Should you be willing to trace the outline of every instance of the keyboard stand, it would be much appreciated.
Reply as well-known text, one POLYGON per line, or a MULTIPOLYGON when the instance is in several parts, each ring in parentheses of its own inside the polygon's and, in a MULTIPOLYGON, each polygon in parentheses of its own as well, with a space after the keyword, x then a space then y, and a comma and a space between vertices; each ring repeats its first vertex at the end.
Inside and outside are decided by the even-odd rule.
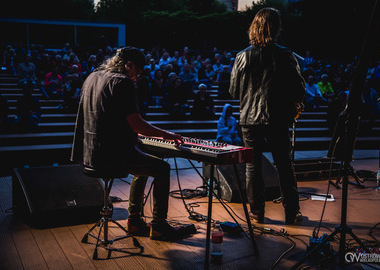
POLYGON ((247 237, 251 239, 253 247, 254 255, 258 257, 258 249, 254 237, 252 225, 250 219, 248 212, 247 205, 247 201, 245 191, 242 187, 242 182, 238 175, 238 171, 236 165, 237 164, 233 164, 235 175, 236 180, 238 185, 238 189, 245 215, 247 224, 249 229, 249 235, 242 229, 240 225, 232 214, 231 214, 222 201, 214 191, 214 176, 215 164, 210 164, 210 175, 209 180, 211 181, 207 181, 199 172, 191 161, 192 160, 188 160, 192 166, 197 172, 202 179, 204 183, 208 188, 209 192, 208 193, 208 206, 207 223, 206 242, 205 263, 204 268, 209 270, 210 260, 210 241, 212 217, 212 210, 213 196, 215 196, 230 215, 246 235, 247 237))

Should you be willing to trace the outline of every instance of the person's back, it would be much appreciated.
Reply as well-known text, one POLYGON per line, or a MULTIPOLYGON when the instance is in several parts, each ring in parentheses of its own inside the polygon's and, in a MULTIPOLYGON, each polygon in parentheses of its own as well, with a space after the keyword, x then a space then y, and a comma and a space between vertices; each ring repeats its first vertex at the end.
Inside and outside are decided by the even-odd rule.
POLYGON ((18 99, 17 104, 17 116, 18 118, 16 122, 20 131, 27 132, 33 132, 38 125, 40 121, 41 109, 40 104, 38 98, 32 95, 33 89, 33 84, 25 84, 23 91, 23 95, 18 99))
POLYGON ((265 145, 270 149, 278 171, 283 203, 285 214, 285 223, 290 224, 296 223, 302 219, 302 215, 299 211, 299 198, 294 170, 291 159, 290 149, 289 126, 290 120, 296 116, 296 104, 302 102, 305 94, 305 82, 301 74, 298 62, 295 56, 289 49, 279 46, 275 42, 281 28, 281 20, 279 11, 272 8, 263 8, 255 15, 248 32, 251 46, 237 54, 232 72, 229 92, 234 99, 240 99, 240 123, 245 146, 253 149, 253 161, 246 163, 246 171, 247 195, 251 210, 251 217, 260 223, 264 223, 265 203, 265 184, 262 169, 262 159, 265 145))
POLYGON ((242 93, 240 95, 241 108, 240 121, 242 125, 263 124, 267 124, 273 121, 280 122, 289 120, 288 116, 294 108, 294 104, 303 98, 304 92, 304 82, 300 74, 296 72, 298 64, 296 59, 290 50, 276 44, 266 47, 250 46, 238 54, 235 60, 235 68, 231 76, 231 81, 230 93, 234 99, 239 97, 236 91, 237 83, 234 79, 239 71, 243 73, 240 80, 240 84, 250 85, 241 89, 242 93), (285 89, 283 81, 288 81, 285 89), (293 89, 293 91, 284 91, 286 89, 293 89), (253 77, 249 74, 255 74, 253 77))
POLYGON ((102 70, 91 73, 83 84, 80 105, 80 110, 84 115, 84 119, 91 119, 84 122, 84 140, 92 146, 85 148, 84 159, 84 163, 91 165, 95 167, 100 165, 102 166, 113 165, 114 160, 125 160, 129 158, 125 153, 130 153, 137 141, 137 136, 125 122, 125 114, 130 110, 136 110, 133 97, 131 100, 130 95, 134 96, 134 90, 133 82, 125 75, 102 70))
POLYGON ((37 79, 36 76, 36 67, 34 63, 30 62, 32 56, 28 55, 26 56, 25 57, 25 61, 20 63, 18 66, 18 74, 21 80, 30 80, 34 81, 37 79))
POLYGON ((194 99, 193 107, 191 112, 192 118, 209 120, 213 118, 214 116, 214 109, 213 100, 207 92, 207 86, 203 83, 199 85, 199 91, 195 94, 194 99))
POLYGON ((179 235, 174 227, 167 222, 168 203, 170 186, 170 165, 161 159, 145 153, 137 146, 137 134, 154 137, 161 137, 167 140, 174 140, 176 144, 183 141, 181 136, 158 128, 145 121, 138 112, 134 85, 145 64, 145 57, 139 49, 130 46, 117 49, 116 55, 110 58, 95 71, 91 73, 83 84, 75 129, 71 160, 75 162, 79 162, 95 170, 112 169, 134 175, 131 182, 129 200, 127 230, 132 235, 143 235, 150 232, 150 238, 155 240, 176 239, 179 235), (150 228, 141 216, 143 204, 143 196, 148 176, 154 177, 152 222, 150 228))

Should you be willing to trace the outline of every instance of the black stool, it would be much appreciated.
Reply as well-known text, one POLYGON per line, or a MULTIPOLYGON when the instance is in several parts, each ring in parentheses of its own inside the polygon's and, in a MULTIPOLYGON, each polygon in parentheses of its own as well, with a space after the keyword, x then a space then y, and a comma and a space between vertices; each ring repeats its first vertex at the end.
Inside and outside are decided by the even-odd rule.
POLYGON ((84 167, 84 174, 91 177, 103 179, 104 183, 104 205, 102 210, 100 213, 102 217, 84 236, 82 239, 82 243, 88 243, 88 235, 96 239, 96 244, 93 255, 93 259, 96 260, 98 257, 98 253, 97 248, 102 245, 108 250, 108 254, 107 258, 111 258, 111 252, 118 250, 107 247, 113 243, 113 242, 124 239, 128 237, 132 237, 133 239, 134 246, 140 248, 140 253, 142 252, 142 248, 137 239, 130 235, 128 231, 121 225, 116 221, 112 219, 112 204, 109 197, 113 182, 115 178, 120 178, 127 177, 128 173, 124 170, 112 168, 113 169, 103 169, 99 170, 92 168, 84 167), (116 224, 120 228, 126 233, 126 235, 112 239, 109 239, 108 234, 109 222, 116 224), (99 231, 97 236, 91 232, 99 225, 99 231), (100 237, 103 229, 103 239, 100 237))

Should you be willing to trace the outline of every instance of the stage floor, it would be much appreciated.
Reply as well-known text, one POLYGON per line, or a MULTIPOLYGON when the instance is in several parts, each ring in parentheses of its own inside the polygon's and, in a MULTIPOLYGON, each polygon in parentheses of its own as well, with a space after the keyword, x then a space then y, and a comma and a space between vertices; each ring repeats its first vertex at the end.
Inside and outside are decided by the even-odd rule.
MULTIPOLYGON (((146 237, 136 237, 145 250, 140 254, 134 248, 130 237, 112 244, 116 248, 122 248, 124 252, 113 252, 110 260, 106 259, 107 253, 99 248, 99 260, 92 260, 94 244, 80 242, 83 236, 93 224, 86 224, 45 229, 33 229, 17 219, 12 212, 12 177, 0 177, 0 269, 160 269, 203 269, 206 238, 206 221, 191 221, 181 199, 170 197, 169 206, 169 221, 183 223, 194 223, 197 228, 197 233, 187 238, 174 242, 153 241, 146 237)), ((211 264, 211 269, 270 269, 283 253, 295 245, 280 261, 274 269, 290 269, 305 255, 306 247, 315 227, 318 226, 323 209, 324 201, 311 200, 310 196, 301 195, 300 204, 304 220, 300 225, 284 226, 284 213, 282 205, 267 201, 266 208, 265 224, 254 224, 254 226, 272 229, 276 232, 286 232, 289 237, 259 233, 259 229, 255 229, 255 240, 259 250, 259 256, 254 256, 251 241, 243 234, 236 236, 225 234, 223 246, 223 261, 221 265, 211 264)), ((369 179, 363 183, 364 189, 349 184, 348 199, 347 224, 361 240, 373 240, 368 234, 371 228, 380 222, 380 191, 375 190, 376 181, 369 179)), ((342 191, 330 185, 330 193, 336 200, 332 202, 327 202, 319 233, 319 237, 324 233, 330 234, 340 224, 342 191)), ((127 216, 129 184, 116 179, 110 195, 127 201, 114 203, 114 217, 125 227, 127 216)), ((187 160, 177 159, 179 169, 181 189, 194 189, 202 185, 202 181, 196 172, 191 169, 187 160)), ((300 192, 317 193, 327 193, 328 179, 298 182, 300 192)), ((378 157, 367 157, 363 156, 351 163, 355 170, 366 170, 377 172, 379 165, 378 157)), ((215 198, 213 205, 212 219, 223 221, 233 221, 229 214, 215 198)), ((195 202, 194 211, 207 216, 207 197, 186 199, 186 203, 195 202)), ((228 203, 232 213, 243 227, 247 228, 246 224, 240 219, 244 217, 242 204, 237 203, 228 203)), ((380 269, 380 262, 370 266, 355 264, 346 265, 348 269, 380 269)), ((171 190, 179 190, 175 170, 171 175, 171 190)), ((151 214, 151 197, 148 197, 145 213, 149 222, 151 214)), ((111 226, 111 236, 121 235, 121 230, 111 226)), ((380 240, 380 226, 374 230, 373 236, 380 240)), ((329 263, 326 269, 339 269, 335 263, 329 263)), ((316 260, 308 260, 305 265, 316 266, 316 260)), ((338 251, 338 244, 332 243, 334 251, 338 251)), ((196 167, 202 168, 202 164, 195 162, 196 167)), ((146 190, 150 187, 151 179, 149 179, 146 190)), ((173 159, 169 159, 170 163, 174 169, 173 159)), ((352 246, 356 246, 356 241, 351 241, 352 246)))

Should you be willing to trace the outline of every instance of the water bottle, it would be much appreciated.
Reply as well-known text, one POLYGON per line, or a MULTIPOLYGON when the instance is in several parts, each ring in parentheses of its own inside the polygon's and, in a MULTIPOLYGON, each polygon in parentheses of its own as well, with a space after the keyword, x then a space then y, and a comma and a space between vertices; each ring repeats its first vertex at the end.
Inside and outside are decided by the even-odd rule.
POLYGON ((219 221, 216 221, 213 229, 211 232, 211 260, 217 263, 219 263, 222 261, 223 249, 222 251, 223 241, 223 231, 222 229, 219 221))
POLYGON ((377 185, 376 190, 380 190, 380 167, 377 173, 377 185))

